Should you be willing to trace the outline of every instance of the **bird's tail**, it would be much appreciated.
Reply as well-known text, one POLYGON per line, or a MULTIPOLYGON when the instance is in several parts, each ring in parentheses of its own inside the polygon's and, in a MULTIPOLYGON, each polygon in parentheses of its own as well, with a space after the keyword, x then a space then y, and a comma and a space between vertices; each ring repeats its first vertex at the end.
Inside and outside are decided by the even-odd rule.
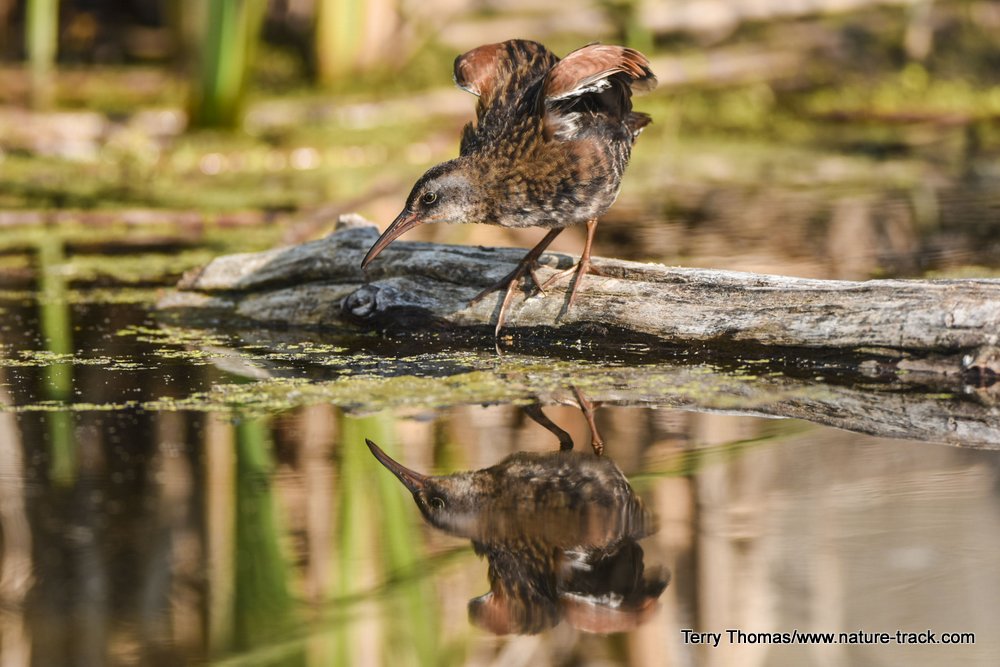
POLYGON ((632 134, 633 140, 640 134, 644 127, 652 122, 652 118, 648 114, 640 112, 631 111, 626 115, 625 124, 632 134))

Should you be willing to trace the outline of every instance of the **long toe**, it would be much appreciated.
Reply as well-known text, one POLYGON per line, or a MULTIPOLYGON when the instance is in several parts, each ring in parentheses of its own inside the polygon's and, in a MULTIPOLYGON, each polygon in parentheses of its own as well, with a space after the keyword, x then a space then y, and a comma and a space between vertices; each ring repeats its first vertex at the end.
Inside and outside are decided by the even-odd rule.
POLYGON ((498 337, 504 322, 506 313, 510 306, 517 281, 523 276, 528 275, 540 291, 544 291, 535 274, 535 266, 538 259, 551 242, 563 229, 557 228, 549 231, 518 263, 514 269, 495 284, 485 289, 470 301, 470 307, 492 292, 501 289, 505 289, 505 293, 500 306, 494 336, 498 337))
POLYGON ((567 310, 571 309, 575 302, 584 277, 587 273, 586 267, 584 266, 580 268, 582 269, 577 271, 572 283, 571 293, 567 305, 567 310))
MULTIPOLYGON (((577 262, 573 266, 555 273, 538 286, 543 292, 557 282, 573 275, 581 275, 581 263, 577 262)), ((584 263, 585 267, 582 272, 583 273, 601 276, 607 276, 604 272, 596 267, 590 261, 584 263)))
POLYGON ((474 305, 490 294, 499 290, 508 288, 514 282, 519 279, 522 270, 520 265, 495 283, 487 287, 470 300, 469 305, 474 305))
POLYGON ((469 305, 471 306, 477 303, 490 294, 497 291, 504 290, 509 290, 510 286, 525 276, 529 277, 535 288, 538 292, 544 294, 548 281, 543 285, 536 273, 536 270, 539 266, 535 260, 529 263, 519 264, 520 265, 501 279, 483 290, 470 300, 469 305))
POLYGON ((547 289, 557 282, 577 272, 578 264, 575 264, 567 269, 559 271, 551 276, 543 283, 539 286, 542 291, 547 289))
POLYGON ((557 273, 546 280, 541 286, 542 290, 549 288, 554 283, 567 277, 572 276, 572 284, 567 308, 571 308, 575 302, 585 275, 590 274, 601 276, 606 275, 588 260, 582 260, 573 266, 557 273))

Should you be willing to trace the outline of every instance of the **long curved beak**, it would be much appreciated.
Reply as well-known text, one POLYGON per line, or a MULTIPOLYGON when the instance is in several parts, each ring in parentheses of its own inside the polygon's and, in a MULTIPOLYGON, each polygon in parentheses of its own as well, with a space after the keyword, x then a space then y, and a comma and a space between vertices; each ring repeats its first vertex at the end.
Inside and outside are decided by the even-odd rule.
POLYGON ((426 487, 429 477, 411 470, 403 466, 391 458, 373 442, 366 438, 366 443, 374 456, 381 463, 401 481, 412 493, 416 493, 426 487))
POLYGON ((404 209, 388 227, 372 246, 363 259, 361 265, 362 270, 387 246, 394 240, 403 234, 421 223, 421 221, 416 213, 412 213, 404 209))

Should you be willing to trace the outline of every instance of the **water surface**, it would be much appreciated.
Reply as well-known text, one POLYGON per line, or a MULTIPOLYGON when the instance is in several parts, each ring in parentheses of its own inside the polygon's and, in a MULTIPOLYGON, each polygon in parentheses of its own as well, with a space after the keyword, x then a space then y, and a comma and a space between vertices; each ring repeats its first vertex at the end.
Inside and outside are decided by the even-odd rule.
MULTIPOLYGON (((3 493, 2 650, 6 662, 30 665, 620 664, 995 664, 1000 652, 993 628, 999 615, 1000 455, 984 441, 935 443, 916 431, 880 438, 822 424, 847 397, 867 396, 875 415, 921 410, 996 416, 989 389, 863 386, 847 379, 781 384, 795 374, 754 360, 723 362, 696 354, 637 365, 635 352, 616 357, 505 355, 366 336, 187 328, 156 319, 153 287, 59 279, 70 258, 32 258, 38 280, 8 271, 0 339, 0 437, 3 493), (535 595, 547 605, 535 626, 484 622, 468 604, 491 590, 489 524, 464 533, 430 527, 404 486, 378 463, 363 442, 368 437, 409 468, 429 475, 483 469, 517 452, 556 453, 560 440, 527 416, 525 406, 536 405, 574 440, 579 457, 589 455, 591 434, 576 397, 604 399, 594 410, 607 457, 621 469, 652 521, 632 539, 587 537, 617 555, 614 577, 654 581, 633 597, 634 615, 620 614, 621 596, 589 590, 564 572, 581 550, 539 538, 577 519, 539 510, 540 527, 517 539, 514 575, 523 584, 535 553, 556 549, 552 590, 535 595), (962 645, 899 645, 895 632, 965 633, 962 645), (793 632, 853 633, 854 644, 772 643, 793 632), (792 404, 811 406, 810 421, 777 418, 792 404), (718 647, 692 643, 695 633, 722 632, 718 647), (871 644, 872 632, 893 635, 889 645, 871 644), (535 632, 495 636, 490 628, 535 632)), ((850 411, 833 422, 850 430, 850 411)), ((611 512, 586 524, 607 526, 611 512)))

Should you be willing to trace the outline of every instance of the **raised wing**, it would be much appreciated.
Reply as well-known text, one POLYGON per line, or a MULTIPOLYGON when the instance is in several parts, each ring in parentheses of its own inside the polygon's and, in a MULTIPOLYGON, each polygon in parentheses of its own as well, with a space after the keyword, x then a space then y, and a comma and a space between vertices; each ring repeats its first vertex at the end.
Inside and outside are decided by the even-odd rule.
POLYGON ((477 123, 467 125, 463 133, 460 153, 464 155, 477 149, 502 134, 512 121, 526 114, 536 112, 538 87, 546 75, 559 60, 541 44, 526 40, 510 40, 505 42, 481 46, 456 58, 454 66, 454 79, 459 87, 478 96, 477 123))
POLYGON ((610 88, 617 82, 624 84, 630 91, 643 92, 654 89, 657 82, 644 55, 633 49, 621 46, 592 44, 573 51, 555 65, 547 77, 544 89, 544 95, 547 101, 556 101, 591 93, 597 93, 610 88))
POLYGON ((572 140, 595 126, 594 119, 601 118, 610 123, 621 122, 631 135, 633 139, 650 120, 649 116, 632 111, 631 96, 633 92, 648 91, 655 87, 656 81, 645 56, 633 49, 621 46, 592 44, 572 52, 554 66, 546 78, 543 90, 545 112, 544 121, 544 132, 547 139, 572 140))
POLYGON ((457 86, 477 96, 491 95, 499 78, 497 71, 500 66, 500 62, 506 51, 507 43, 496 43, 481 46, 457 57, 454 63, 454 79, 457 86))

